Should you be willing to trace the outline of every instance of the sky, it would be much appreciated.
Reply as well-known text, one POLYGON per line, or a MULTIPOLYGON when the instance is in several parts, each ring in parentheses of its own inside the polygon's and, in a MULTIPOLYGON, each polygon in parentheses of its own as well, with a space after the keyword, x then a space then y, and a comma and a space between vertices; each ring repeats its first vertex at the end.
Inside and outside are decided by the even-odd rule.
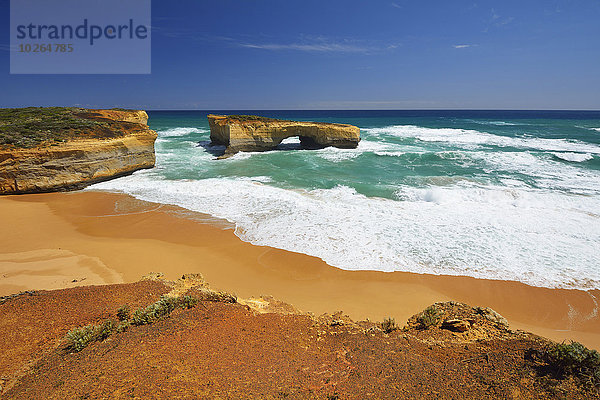
POLYGON ((152 1, 152 73, 144 75, 10 75, 9 0, 0 1, 0 107, 45 106, 80 106, 94 108, 120 107, 146 109, 258 110, 269 109, 600 109, 600 0, 504 0, 500 1, 424 0, 300 0, 202 0, 152 1))

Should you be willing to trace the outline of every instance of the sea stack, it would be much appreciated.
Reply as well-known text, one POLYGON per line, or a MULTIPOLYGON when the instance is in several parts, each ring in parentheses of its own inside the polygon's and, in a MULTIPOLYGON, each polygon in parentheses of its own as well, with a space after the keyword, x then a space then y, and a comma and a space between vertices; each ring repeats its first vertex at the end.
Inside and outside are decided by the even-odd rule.
POLYGON ((356 148, 360 140, 360 131, 358 127, 345 124, 313 122, 304 122, 274 119, 256 116, 240 115, 207 115, 211 131, 210 137, 213 144, 226 145, 225 155, 230 155, 242 151, 265 151, 274 149, 285 139, 291 137, 299 137, 303 148, 312 149, 322 148, 331 146, 341 148, 356 148))
POLYGON ((30 108, 16 109, 0 109, 0 195, 47 192, 79 189, 94 183, 133 173, 136 170, 153 167, 155 163, 154 143, 157 137, 156 133, 147 126, 148 116, 145 111, 113 109, 109 110, 98 110, 60 107, 42 108, 30 108))

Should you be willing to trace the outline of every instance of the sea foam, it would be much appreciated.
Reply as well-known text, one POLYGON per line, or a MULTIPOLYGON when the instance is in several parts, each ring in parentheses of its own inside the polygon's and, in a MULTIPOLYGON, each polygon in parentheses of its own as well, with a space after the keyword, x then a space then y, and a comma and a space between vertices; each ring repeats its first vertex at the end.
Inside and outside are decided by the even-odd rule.
POLYGON ((593 155, 588 153, 578 153, 566 152, 562 153, 556 152, 551 153, 556 157, 563 160, 571 162, 582 162, 587 161, 593 159, 593 155))
POLYGON ((472 276, 478 278, 512 280, 538 286, 587 289, 600 288, 600 257, 596 246, 600 241, 600 201, 597 197, 573 195, 518 187, 501 187, 460 184, 448 187, 419 188, 408 186, 399 187, 396 192, 397 200, 365 197, 346 185, 329 189, 299 190, 284 189, 246 179, 216 178, 197 180, 157 180, 153 171, 143 171, 130 176, 94 185, 92 189, 122 191, 143 200, 175 205, 226 219, 236 225, 236 234, 245 241, 318 256, 331 265, 350 270, 404 271, 422 273, 472 276))
POLYGON ((440 142, 449 144, 462 146, 472 149, 482 145, 531 149, 547 151, 568 152, 575 152, 595 154, 600 154, 600 146, 594 144, 581 142, 574 140, 527 137, 513 137, 497 135, 485 132, 474 130, 450 128, 431 128, 409 125, 396 125, 379 128, 367 128, 363 130, 369 134, 378 136, 387 135, 408 138, 413 138, 425 142, 440 142))
POLYGON ((177 127, 163 130, 159 130, 157 133, 159 137, 179 137, 188 135, 194 133, 205 133, 209 132, 205 129, 192 127, 177 127))

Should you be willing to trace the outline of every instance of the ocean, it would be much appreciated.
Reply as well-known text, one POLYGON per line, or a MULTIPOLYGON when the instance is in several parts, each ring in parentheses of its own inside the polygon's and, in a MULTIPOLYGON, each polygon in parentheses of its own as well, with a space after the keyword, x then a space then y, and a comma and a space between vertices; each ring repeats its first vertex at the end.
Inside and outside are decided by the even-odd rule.
POLYGON ((516 281, 548 288, 600 289, 600 112, 584 111, 237 111, 211 111, 226 114, 251 114, 286 119, 344 123, 360 126, 362 139, 357 149, 300 150, 298 138, 287 139, 278 150, 259 153, 239 153, 229 159, 216 160, 209 147, 209 128, 205 111, 151 111, 149 125, 158 132, 156 168, 91 186, 92 190, 123 192, 143 200, 172 205, 226 219, 235 225, 235 234, 244 241, 317 256, 332 266, 348 270, 400 271, 516 281))

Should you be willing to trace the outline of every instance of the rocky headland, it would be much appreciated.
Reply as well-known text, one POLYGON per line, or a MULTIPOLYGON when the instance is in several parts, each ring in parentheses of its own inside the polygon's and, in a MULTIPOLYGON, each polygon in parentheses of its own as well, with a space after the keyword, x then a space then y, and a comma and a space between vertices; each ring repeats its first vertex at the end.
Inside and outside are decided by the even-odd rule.
POLYGON ((291 137, 299 137, 302 147, 308 149, 317 149, 331 146, 341 148, 356 148, 360 140, 360 129, 355 126, 344 124, 313 122, 300 122, 245 115, 207 115, 211 132, 210 136, 212 143, 226 146, 225 155, 229 155, 242 151, 250 152, 257 151, 266 151, 274 149, 285 139, 291 137))
POLYGON ((0 109, 0 194, 14 194, 48 192, 78 189, 97 182, 129 174, 139 169, 152 168, 155 164, 154 141, 158 135, 147 126, 148 117, 145 111, 112 109, 108 110, 98 110, 60 107, 40 108, 31 107, 19 109, 0 109))
POLYGON ((174 282, 165 281, 160 274, 152 274, 137 283, 82 287, 50 291, 30 291, 0 299, 0 397, 14 399, 45 398, 174 398, 355 399, 378 398, 483 399, 582 399, 599 398, 600 364, 598 353, 574 344, 558 344, 526 332, 511 330, 505 319, 492 310, 453 302, 437 303, 414 316, 402 327, 390 319, 378 323, 369 321, 355 322, 341 312, 316 316, 269 297, 239 299, 234 295, 211 289, 198 274, 186 275, 174 282))

